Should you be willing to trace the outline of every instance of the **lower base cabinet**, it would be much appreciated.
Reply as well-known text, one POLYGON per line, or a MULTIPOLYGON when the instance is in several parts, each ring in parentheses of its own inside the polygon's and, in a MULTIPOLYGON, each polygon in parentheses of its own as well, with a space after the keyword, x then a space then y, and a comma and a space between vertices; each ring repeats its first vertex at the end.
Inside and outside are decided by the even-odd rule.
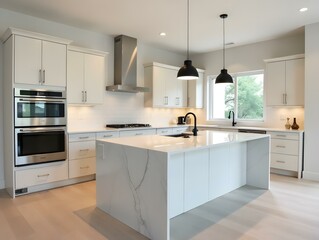
POLYGON ((96 161, 95 157, 91 157, 93 158, 87 158, 75 160, 69 162, 69 178, 73 178, 80 177, 88 175, 91 175, 96 173, 96 161))
POLYGON ((96 137, 95 133, 79 133, 77 134, 70 134, 69 137, 69 178, 75 178, 93 174, 95 174, 95 164, 96 160, 95 157, 96 153, 95 148, 95 141, 96 137))
POLYGON ((302 167, 303 145, 303 132, 266 132, 271 135, 271 171, 278 174, 282 174, 291 176, 295 176, 301 179, 302 175, 302 167))
POLYGON ((67 161, 62 161, 64 162, 58 162, 50 164, 51 166, 40 167, 28 169, 20 170, 16 170, 15 173, 15 189, 19 189, 26 188, 37 185, 42 184, 44 184, 68 179, 68 165, 67 161))
POLYGON ((246 184, 247 166, 247 143, 234 143, 236 144, 225 145, 194 151, 173 154, 168 161, 169 197, 169 217, 172 218, 196 207, 206 202, 214 199, 246 184))

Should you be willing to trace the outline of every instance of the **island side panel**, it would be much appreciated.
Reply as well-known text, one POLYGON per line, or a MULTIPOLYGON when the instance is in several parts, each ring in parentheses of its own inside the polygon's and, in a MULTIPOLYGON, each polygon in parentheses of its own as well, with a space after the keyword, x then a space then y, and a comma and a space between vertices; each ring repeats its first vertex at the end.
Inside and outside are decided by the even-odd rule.
POLYGON ((97 198, 97 207, 101 209, 115 218, 136 230, 142 234, 154 240, 160 240, 169 239, 169 225, 167 191, 167 153, 109 143, 101 141, 97 141, 97 170, 96 174, 97 198))
POLYGON ((269 189, 270 171, 270 136, 263 138, 250 141, 247 144, 247 185, 255 186, 260 188, 269 189))

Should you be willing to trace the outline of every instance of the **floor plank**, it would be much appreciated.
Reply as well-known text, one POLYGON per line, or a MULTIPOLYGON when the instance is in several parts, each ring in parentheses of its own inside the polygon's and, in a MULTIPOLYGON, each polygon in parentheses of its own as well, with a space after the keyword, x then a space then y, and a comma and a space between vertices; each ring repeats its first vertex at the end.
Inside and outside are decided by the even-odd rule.
MULTIPOLYGON (((248 240, 265 239, 280 240, 284 239, 295 240, 300 239, 315 240, 319 239, 319 183, 271 174, 271 187, 269 191, 245 186, 212 201, 198 208, 192 210, 171 220, 171 240, 178 240, 192 239, 197 240, 217 239, 226 240, 243 239, 248 240)), ((148 239, 119 222, 95 207, 95 181, 83 183, 27 195, 11 199, 4 190, 0 190, 0 239, 11 240, 58 240, 70 239, 85 240, 143 240, 148 239)))

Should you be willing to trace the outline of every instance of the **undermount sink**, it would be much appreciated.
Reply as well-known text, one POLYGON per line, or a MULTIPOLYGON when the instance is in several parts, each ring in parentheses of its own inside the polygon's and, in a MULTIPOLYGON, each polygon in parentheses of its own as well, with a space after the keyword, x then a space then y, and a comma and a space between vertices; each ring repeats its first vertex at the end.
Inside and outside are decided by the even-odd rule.
POLYGON ((180 133, 182 134, 170 135, 166 135, 164 136, 171 137, 179 137, 186 138, 190 138, 190 136, 193 136, 193 133, 180 133))

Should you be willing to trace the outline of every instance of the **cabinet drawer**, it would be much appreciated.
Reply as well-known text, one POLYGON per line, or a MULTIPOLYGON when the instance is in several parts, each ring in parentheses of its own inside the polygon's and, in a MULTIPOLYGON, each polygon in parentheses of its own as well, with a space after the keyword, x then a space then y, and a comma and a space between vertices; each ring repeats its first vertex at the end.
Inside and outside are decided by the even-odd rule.
POLYGON ((182 133, 186 131, 187 131, 188 127, 184 126, 186 127, 182 127, 172 128, 172 134, 177 134, 182 133))
POLYGON ((271 167, 280 169, 294 171, 298 171, 298 156, 285 155, 281 154, 276 154, 272 153, 271 156, 271 167))
POLYGON ((170 128, 160 128, 162 129, 157 129, 157 135, 167 135, 172 134, 172 129, 170 128))
POLYGON ((96 155, 95 150, 95 141, 84 141, 82 142, 70 142, 69 145, 69 160, 83 158, 93 157, 96 155))
POLYGON ((69 161, 69 178, 74 178, 88 175, 95 174, 96 172, 96 161, 95 157, 91 158, 86 158, 77 160, 73 160, 69 161))
POLYGON ((297 133, 292 133, 276 132, 267 132, 267 134, 270 134, 272 139, 278 138, 279 139, 286 139, 295 140, 299 140, 299 134, 297 133))
POLYGON ((15 173, 15 180, 16 178, 15 188, 18 189, 32 186, 42 184, 58 181, 67 179, 68 177, 68 166, 66 161, 63 162, 53 163, 53 165, 48 167, 39 167, 32 169, 21 170, 17 170, 15 173))
POLYGON ((95 140, 95 133, 80 133, 78 134, 69 134, 69 142, 86 141, 91 140, 95 140))
POLYGON ((119 132, 117 131, 108 132, 110 131, 106 132, 100 132, 96 133, 96 139, 105 139, 110 138, 119 137, 119 132))
POLYGON ((293 155, 298 155, 299 146, 298 141, 292 140, 275 139, 271 139, 271 152, 273 153, 277 153, 293 155))
POLYGON ((120 131, 120 137, 131 136, 148 135, 155 135, 156 133, 156 129, 147 129, 145 130, 134 130, 120 131))

